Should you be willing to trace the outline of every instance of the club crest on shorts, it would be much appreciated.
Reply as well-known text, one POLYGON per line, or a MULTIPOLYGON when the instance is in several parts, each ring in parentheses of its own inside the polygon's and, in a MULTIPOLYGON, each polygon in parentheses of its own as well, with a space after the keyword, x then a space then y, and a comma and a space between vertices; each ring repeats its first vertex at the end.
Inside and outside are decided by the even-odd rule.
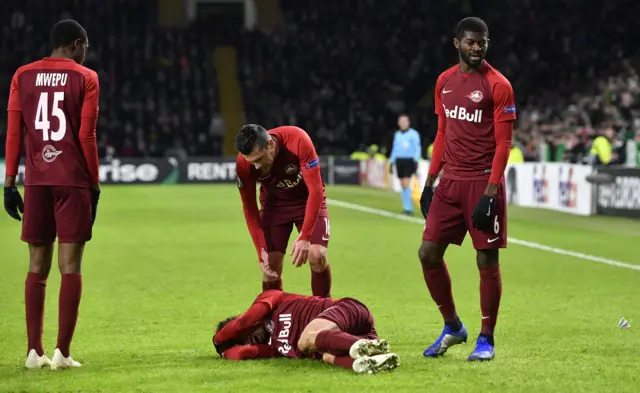
POLYGON ((237 184, 238 188, 243 188, 244 185, 242 181, 238 175, 237 174, 236 172, 236 176, 237 184))
POLYGON ((483 95, 481 91, 478 90, 474 91, 465 97, 469 98, 472 102, 477 103, 481 102, 483 98, 483 95))
POLYGON ((54 161, 57 157, 59 155, 63 152, 62 151, 58 151, 54 146, 50 145, 47 145, 43 148, 42 152, 42 156, 44 161, 48 163, 50 163, 54 161))
POLYGON ((295 165, 291 164, 290 164, 286 166, 284 170, 286 174, 293 174, 297 172, 297 168, 295 165))

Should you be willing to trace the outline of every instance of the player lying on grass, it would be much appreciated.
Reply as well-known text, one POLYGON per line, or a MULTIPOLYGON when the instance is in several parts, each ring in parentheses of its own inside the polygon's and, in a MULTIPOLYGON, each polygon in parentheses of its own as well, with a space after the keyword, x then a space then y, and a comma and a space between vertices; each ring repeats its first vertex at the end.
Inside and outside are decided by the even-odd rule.
POLYGON ((326 363, 353 370, 357 373, 374 373, 399 367, 399 356, 389 352, 388 341, 379 339, 375 329, 373 316, 364 304, 353 298, 333 299, 307 296, 287 293, 277 290, 267 290, 259 295, 248 310, 241 316, 229 318, 219 323, 212 341, 217 351, 224 359, 239 360, 280 357, 321 359, 326 363))

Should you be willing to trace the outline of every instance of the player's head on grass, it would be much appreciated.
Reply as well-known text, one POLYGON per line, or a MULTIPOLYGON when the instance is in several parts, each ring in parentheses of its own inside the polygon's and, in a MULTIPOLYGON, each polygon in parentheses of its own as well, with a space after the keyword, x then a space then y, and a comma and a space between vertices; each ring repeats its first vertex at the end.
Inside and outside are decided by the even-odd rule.
POLYGON ((487 52, 489 43, 489 31, 487 25, 482 19, 475 17, 468 17, 461 20, 456 27, 456 35, 454 39, 454 45, 458 51, 460 62, 465 64, 471 68, 477 68, 482 64, 487 52))
POLYGON ((277 144, 265 128, 256 124, 249 124, 242 126, 235 139, 235 146, 239 153, 243 155, 246 160, 258 169, 265 172, 269 172, 273 164, 277 151, 277 144))
POLYGON ((85 59, 87 49, 89 45, 88 37, 86 31, 76 20, 66 19, 60 21, 54 25, 50 33, 50 42, 53 49, 52 57, 63 57, 71 59, 79 64, 83 64, 85 59))
POLYGON ((409 129, 410 125, 410 120, 408 115, 403 113, 398 116, 398 118, 397 123, 400 130, 405 131, 409 129))
MULTIPOLYGON (((232 345, 243 345, 264 344, 268 343, 270 334, 267 331, 261 324, 255 327, 248 333, 246 335, 239 338, 232 345)), ((232 316, 228 318, 219 322, 217 326, 216 333, 224 328, 224 327, 237 318, 237 316, 232 316)))

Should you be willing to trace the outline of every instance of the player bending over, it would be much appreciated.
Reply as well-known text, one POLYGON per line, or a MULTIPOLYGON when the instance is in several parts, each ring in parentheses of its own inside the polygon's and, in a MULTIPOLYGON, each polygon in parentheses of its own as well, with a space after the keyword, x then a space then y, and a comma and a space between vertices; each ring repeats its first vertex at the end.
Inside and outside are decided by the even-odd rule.
POLYGON ((82 289, 81 264, 85 242, 91 239, 100 190, 98 155, 95 132, 98 115, 99 85, 97 73, 82 66, 88 45, 87 32, 74 20, 62 20, 53 27, 50 38, 53 49, 51 56, 19 68, 14 75, 11 83, 8 107, 8 127, 6 145, 6 178, 4 186, 4 206, 9 215, 20 222, 23 212, 22 240, 29 244, 30 264, 25 284, 25 301, 28 344, 26 367, 31 369, 49 366, 54 370, 81 366, 70 356, 70 347, 77 319, 82 289), (58 266, 62 277, 59 298, 58 335, 56 348, 51 360, 45 355, 42 338, 46 281, 51 268, 56 235, 58 239, 58 266), (25 203, 15 187, 24 135, 26 135, 25 203))
POLYGON ((311 270, 311 287, 314 296, 330 297, 331 283, 331 273, 327 258, 327 249, 330 233, 329 219, 323 182, 320 171, 319 160, 312 142, 307 133, 298 127, 288 126, 267 130, 258 125, 250 124, 242 127, 236 137, 235 142, 238 153, 236 167, 238 184, 247 225, 258 255, 263 273, 263 290, 272 289, 282 290, 282 275, 284 255, 294 224, 300 233, 292 248, 293 263, 297 268, 309 261, 311 270), (256 198, 256 182, 260 182, 260 201, 263 210, 258 210, 256 198))
POLYGON ((468 360, 491 360, 494 356, 494 333, 502 290, 499 260, 499 248, 505 248, 507 243, 504 174, 509 155, 514 122, 516 115, 513 90, 508 80, 484 60, 489 43, 487 26, 480 18, 464 18, 458 25, 454 45, 459 53, 459 63, 442 73, 437 80, 435 91, 435 111, 438 116, 438 129, 427 179, 421 199, 421 209, 426 221, 419 255, 426 284, 444 319, 445 325, 441 335, 423 354, 427 357, 435 357, 443 354, 453 345, 466 342, 468 334, 455 309, 450 278, 443 256, 449 244, 461 245, 468 230, 477 253, 476 261, 480 274, 480 302, 482 314, 482 328, 474 349, 468 360), (441 180, 434 192, 433 186, 438 175, 443 168, 441 180))
POLYGON ((353 370, 357 373, 373 373, 396 368, 399 364, 399 356, 389 352, 388 341, 379 339, 374 326, 374 318, 366 306, 357 300, 349 298, 335 300, 287 293, 277 290, 267 290, 258 296, 249 309, 242 316, 229 318, 219 323, 213 342, 218 353, 225 359, 238 360, 281 357, 322 359, 326 363, 353 370))

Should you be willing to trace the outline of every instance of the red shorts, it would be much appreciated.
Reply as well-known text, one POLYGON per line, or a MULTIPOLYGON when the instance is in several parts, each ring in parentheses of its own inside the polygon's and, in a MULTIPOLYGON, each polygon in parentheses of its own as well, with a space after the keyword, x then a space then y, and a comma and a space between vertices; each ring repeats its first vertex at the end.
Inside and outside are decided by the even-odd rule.
POLYGON ((25 186, 25 193, 23 222, 21 239, 26 242, 39 244, 52 243, 58 238, 59 243, 77 243, 89 241, 92 237, 92 210, 90 190, 86 188, 59 186, 25 186))
POLYGON ((484 193, 488 180, 459 180, 441 179, 435 190, 434 196, 428 212, 422 240, 440 244, 452 244, 461 245, 468 230, 475 249, 480 250, 484 249, 505 248, 507 243, 507 216, 504 177, 500 184, 496 198, 495 212, 492 218, 493 226, 491 231, 485 232, 473 228, 471 217, 478 202, 484 193))
POLYGON ((369 339, 378 339, 373 316, 366 306, 358 300, 351 298, 343 298, 338 300, 331 306, 318 315, 317 318, 328 320, 335 323, 341 331, 357 336, 369 339))
MULTIPOLYGON (((285 253, 287 248, 292 230, 294 224, 299 232, 305 218, 305 206, 294 206, 290 207, 265 208, 261 212, 261 225, 265 236, 268 252, 280 252, 285 253)), ((330 235, 330 228, 328 211, 324 208, 320 213, 310 240, 311 245, 318 244, 327 247, 330 235)))

